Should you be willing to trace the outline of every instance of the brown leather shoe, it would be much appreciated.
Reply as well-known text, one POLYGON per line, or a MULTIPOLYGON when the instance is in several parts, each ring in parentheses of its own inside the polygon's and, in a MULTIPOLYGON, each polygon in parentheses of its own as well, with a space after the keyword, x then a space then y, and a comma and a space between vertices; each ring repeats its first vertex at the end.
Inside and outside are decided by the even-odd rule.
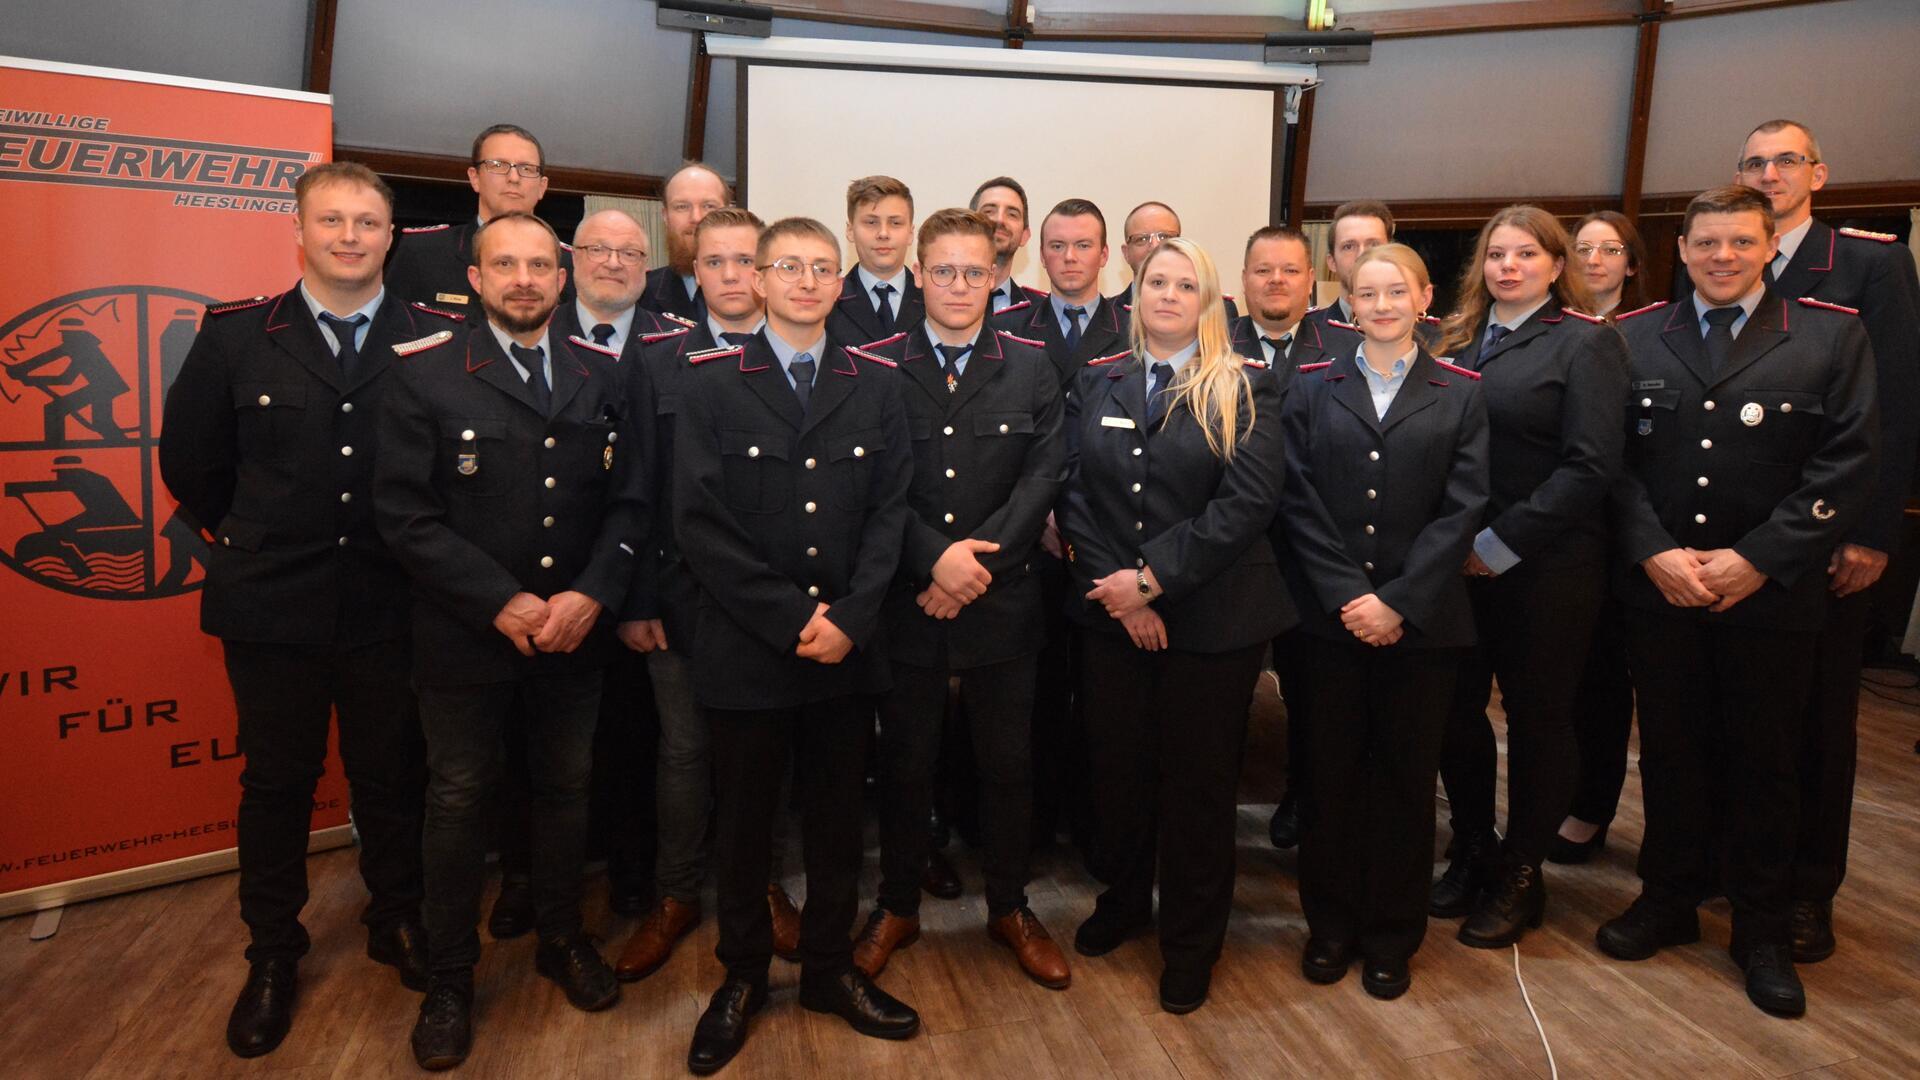
POLYGON ((800 958, 801 913, 781 884, 771 882, 768 886, 768 900, 772 922, 773 947, 776 955, 789 962, 798 962, 800 958))
POLYGON ((876 908, 870 915, 854 946, 853 964, 870 979, 875 978, 884 970, 894 952, 913 943, 919 937, 920 923, 918 916, 902 916, 889 912, 883 908, 876 908))
POLYGON ((674 947, 701 919, 701 909, 698 903, 686 903, 670 897, 664 897, 657 901, 628 941, 615 966, 615 974, 620 981, 628 982, 640 980, 653 973, 668 960, 674 947))
POLYGON ((988 932, 993 939, 1006 945, 1013 951, 1026 974, 1041 985, 1054 989, 1067 988, 1071 978, 1068 962, 1035 914, 1024 906, 988 923, 988 932))

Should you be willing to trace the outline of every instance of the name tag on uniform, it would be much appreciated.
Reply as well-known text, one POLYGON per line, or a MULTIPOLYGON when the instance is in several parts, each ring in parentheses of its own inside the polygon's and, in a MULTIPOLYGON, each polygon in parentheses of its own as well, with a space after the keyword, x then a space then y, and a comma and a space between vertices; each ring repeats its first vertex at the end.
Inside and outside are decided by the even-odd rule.
POLYGON ((1664 379, 1647 380, 1636 381, 1632 383, 1632 389, 1636 391, 1652 389, 1665 389, 1666 383, 1664 379))
POLYGON ((443 292, 437 292, 435 302, 465 305, 470 302, 470 297, 466 294, 443 292))
POLYGON ((1135 430, 1137 425, 1130 417, 1102 416, 1100 425, 1107 427, 1135 430))

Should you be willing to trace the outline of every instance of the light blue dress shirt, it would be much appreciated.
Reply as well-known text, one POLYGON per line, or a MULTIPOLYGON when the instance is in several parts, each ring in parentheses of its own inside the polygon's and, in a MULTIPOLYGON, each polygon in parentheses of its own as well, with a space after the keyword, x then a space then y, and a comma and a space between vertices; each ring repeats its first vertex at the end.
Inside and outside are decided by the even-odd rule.
POLYGON ((817 386, 825 369, 825 354, 828 348, 828 341, 824 333, 808 348, 795 348, 769 328, 765 335, 779 362, 791 388, 797 387, 790 366, 798 353, 807 352, 816 364, 813 385, 817 386))
MULTIPOLYGON (((339 343, 328 324, 319 320, 321 313, 338 314, 328 312, 308 290, 303 279, 298 286, 298 291, 314 318, 323 338, 334 353, 338 355, 339 343)), ((373 299, 356 311, 349 313, 344 317, 350 320, 357 315, 366 315, 366 320, 357 327, 355 333, 355 348, 357 354, 364 344, 372 322, 387 292, 383 285, 373 299)))

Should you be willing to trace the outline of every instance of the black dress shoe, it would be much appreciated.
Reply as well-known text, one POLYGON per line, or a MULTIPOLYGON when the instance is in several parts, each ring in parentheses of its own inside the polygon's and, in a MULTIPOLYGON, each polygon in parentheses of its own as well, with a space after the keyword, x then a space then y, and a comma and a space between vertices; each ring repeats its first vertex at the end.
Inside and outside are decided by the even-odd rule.
POLYGON ((1160 1003, 1163 1010, 1171 1014, 1182 1015, 1195 1011, 1205 1002, 1210 985, 1211 968, 1187 969, 1168 968, 1163 970, 1160 982, 1160 1003))
POLYGON ((1556 835, 1546 856, 1548 861, 1558 864, 1569 865, 1585 864, 1604 849, 1608 826, 1603 824, 1587 841, 1573 841, 1556 835))
POLYGON ((1490 949, 1503 948, 1518 942, 1529 928, 1537 928, 1543 922, 1546 899, 1546 888, 1539 868, 1521 863, 1510 867, 1491 890, 1483 894, 1481 901, 1462 925, 1457 935, 1460 942, 1474 948, 1490 949))
POLYGON ((765 984, 729 978, 714 994, 697 1024, 687 1058, 688 1067, 695 1075, 707 1075, 717 1071, 733 1059, 744 1045, 747 1035, 749 1018, 766 1006, 768 995, 765 984))
POLYGON ((1804 988, 1794 969, 1789 945, 1774 944, 1754 947, 1736 959, 1746 973, 1746 995, 1760 1009, 1772 1015, 1797 1018, 1806 1012, 1806 1002, 1804 988))
POLYGON ((1284 850, 1296 847, 1300 840, 1301 824, 1296 796, 1289 789, 1278 803, 1269 823, 1269 840, 1274 848, 1284 850))
POLYGON ((963 888, 962 883, 949 859, 940 850, 931 850, 922 880, 922 889, 931 895, 943 899, 955 899, 962 895, 963 888))
POLYGON ((1796 901, 1792 909, 1790 927, 1793 962, 1797 964, 1816 963, 1831 957, 1836 950, 1836 942, 1831 923, 1831 902, 1796 901))
POLYGON ((1104 905, 1097 903, 1094 912, 1077 929, 1074 940, 1074 949, 1082 956, 1095 957, 1107 954, 1127 940, 1152 928, 1153 923, 1150 915, 1142 916, 1122 911, 1115 905, 1104 905))
POLYGON ((530 880, 526 875, 508 874, 503 876, 501 886, 488 921, 488 932, 496 940, 506 940, 523 935, 533 929, 535 916, 530 880))
POLYGON ((1457 837, 1451 847, 1453 853, 1448 868, 1431 886, 1429 914, 1439 918, 1457 918, 1469 915, 1481 894, 1495 883, 1500 855, 1500 840, 1495 833, 1490 831, 1457 837))
POLYGON ((1344 978, 1355 957, 1355 949, 1352 941, 1320 937, 1310 937, 1302 956, 1301 965, 1303 974, 1309 981, 1324 985, 1336 983, 1344 978))
POLYGON ((1619 960, 1636 961, 1652 958, 1662 947, 1690 944, 1699 940, 1700 934, 1697 911, 1691 907, 1650 899, 1644 893, 1621 915, 1600 926, 1596 933, 1596 945, 1606 954, 1619 960))
POLYGON ((1369 960, 1363 964, 1362 985, 1368 994, 1380 1000, 1391 1000, 1402 995, 1409 989, 1411 981, 1410 971, 1406 960, 1369 960))
POLYGON ((461 976, 436 976, 431 981, 410 1038, 411 1046, 417 1064, 425 1070, 438 1071, 454 1068, 466 1060, 472 1044, 472 975, 470 971, 461 976))
POLYGON ((920 1021, 916 1011, 878 987, 863 972, 851 967, 846 971, 829 979, 803 979, 798 999, 801 1006, 811 1011, 839 1016, 860 1034, 885 1039, 906 1039, 917 1031, 920 1021))
POLYGON ((428 988, 430 974, 427 936, 423 927, 416 923, 407 922, 370 932, 366 954, 375 961, 398 969, 403 985, 417 992, 425 992, 428 988))
POLYGON ((618 875, 608 872, 608 897, 609 907, 614 913, 630 918, 644 915, 652 908, 655 891, 654 883, 647 877, 640 875, 618 875))
POLYGON ((292 1009, 297 986, 297 963, 289 959, 266 959, 251 965, 247 979, 231 1010, 226 1029, 227 1044, 234 1054, 243 1058, 253 1058, 269 1053, 279 1046, 290 1029, 292 1009))
POLYGON ((540 942, 535 954, 535 965, 537 973, 555 982, 562 988, 571 1004, 582 1011, 594 1012, 607 1008, 619 999, 620 987, 614 972, 583 933, 566 939, 540 942))

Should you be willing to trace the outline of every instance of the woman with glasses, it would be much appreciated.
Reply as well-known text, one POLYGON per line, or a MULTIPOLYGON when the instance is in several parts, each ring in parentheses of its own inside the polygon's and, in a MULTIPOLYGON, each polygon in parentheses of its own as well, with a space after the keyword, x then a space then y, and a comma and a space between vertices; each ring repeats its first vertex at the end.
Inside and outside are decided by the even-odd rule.
POLYGON ((1074 939, 1077 952, 1098 957, 1152 926, 1156 867, 1160 888, 1161 1007, 1172 1013, 1187 1013, 1204 1003, 1226 931, 1234 884, 1235 797, 1249 708, 1266 642, 1295 622, 1266 532, 1274 519, 1283 471, 1277 380, 1231 349, 1214 263, 1197 244, 1179 237, 1164 240, 1140 265, 1128 352, 1093 361, 1078 374, 1066 404, 1069 476, 1057 515, 1075 591, 1069 613, 1083 628, 1083 688, 1097 824, 1096 871, 1109 885, 1074 939))
POLYGON ((1424 938, 1434 824, 1432 797, 1445 712, 1461 657, 1474 640, 1474 624, 1459 566, 1467 555, 1487 499, 1487 418, 1477 376, 1430 355, 1415 338, 1433 293, 1425 265, 1411 248, 1391 242, 1362 253, 1350 272, 1350 301, 1364 340, 1354 354, 1302 366, 1291 381, 1282 418, 1288 464, 1282 507, 1294 553, 1287 577, 1312 645, 1305 827, 1301 838, 1300 895, 1310 934, 1302 960, 1303 974, 1314 983, 1335 984, 1360 957, 1364 990, 1382 1000, 1400 996, 1410 986, 1409 960, 1424 938))
POLYGON ((1490 499, 1463 567, 1482 641, 1459 679, 1441 762, 1454 831, 1453 863, 1433 887, 1431 912, 1438 917, 1468 916, 1458 938, 1470 946, 1493 949, 1513 943, 1543 918, 1546 893, 1540 867, 1571 802, 1580 764, 1572 711, 1606 590, 1608 542, 1606 498, 1622 467, 1627 370, 1624 342, 1613 328, 1594 315, 1584 276, 1568 265, 1570 238, 1555 218, 1537 207, 1518 205, 1497 212, 1483 228, 1460 284, 1461 307, 1445 323, 1441 345, 1479 373, 1490 425, 1490 499), (1497 754, 1486 710, 1496 676, 1508 725, 1509 830, 1502 844, 1493 833, 1497 754))
POLYGON ((1573 232, 1573 252, 1592 299, 1592 314, 1605 317, 1619 311, 1633 310, 1644 304, 1644 293, 1640 273, 1646 261, 1646 249, 1638 230, 1628 218, 1616 211, 1597 211, 1582 218, 1573 232))

